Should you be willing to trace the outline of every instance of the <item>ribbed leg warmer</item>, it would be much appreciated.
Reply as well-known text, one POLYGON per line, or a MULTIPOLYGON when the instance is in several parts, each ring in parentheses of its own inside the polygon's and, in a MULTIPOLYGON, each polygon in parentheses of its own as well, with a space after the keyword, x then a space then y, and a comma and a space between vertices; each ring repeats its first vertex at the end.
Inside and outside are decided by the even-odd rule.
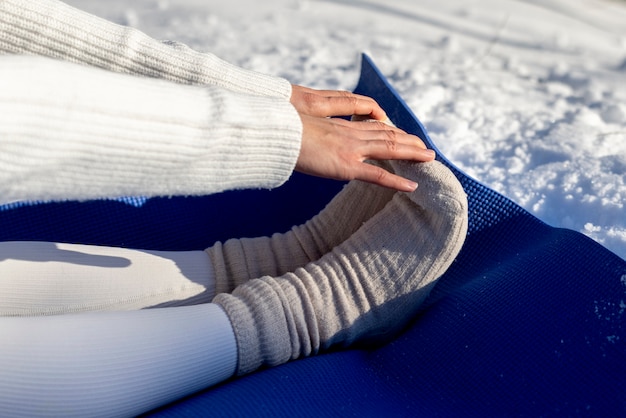
POLYGON ((359 181, 352 181, 317 215, 302 225, 295 226, 286 233, 277 233, 270 237, 232 239, 223 243, 219 242, 206 250, 210 257, 214 269, 216 285, 216 293, 227 293, 246 281, 263 276, 279 276, 315 261, 348 238, 369 219, 382 209, 393 197, 395 191, 359 181))
POLYGON ((439 162, 417 164, 392 162, 395 172, 418 182, 421 186, 411 194, 397 193, 391 201, 349 238, 317 261, 278 277, 267 276, 249 281, 228 294, 218 294, 213 301, 223 308, 232 323, 238 346, 238 375, 246 374, 262 366, 272 366, 330 349, 368 341, 382 342, 397 334, 413 316, 438 278, 445 272, 461 249, 467 231, 467 198, 461 186, 453 174, 439 162))

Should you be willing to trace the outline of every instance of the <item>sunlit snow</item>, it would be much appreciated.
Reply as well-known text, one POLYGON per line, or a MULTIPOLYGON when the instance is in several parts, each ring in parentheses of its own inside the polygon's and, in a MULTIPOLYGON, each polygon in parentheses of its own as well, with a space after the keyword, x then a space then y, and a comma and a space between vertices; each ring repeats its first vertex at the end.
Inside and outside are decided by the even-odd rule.
POLYGON ((116 22, 134 26, 157 38, 181 41, 198 50, 209 51, 240 66, 288 78, 291 82, 318 88, 353 89, 358 77, 360 52, 367 51, 425 125, 441 151, 473 177, 509 197, 547 223, 580 231, 626 259, 626 23, 626 2, 614 0, 523 0, 384 0, 228 0, 73 0, 69 3, 116 22))

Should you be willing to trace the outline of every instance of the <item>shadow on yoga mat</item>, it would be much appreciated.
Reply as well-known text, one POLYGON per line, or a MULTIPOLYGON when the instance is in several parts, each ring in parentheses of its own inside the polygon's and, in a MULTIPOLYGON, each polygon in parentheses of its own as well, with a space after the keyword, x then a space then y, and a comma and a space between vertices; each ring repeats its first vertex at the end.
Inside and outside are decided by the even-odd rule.
MULTIPOLYGON (((626 261, 579 233, 546 225, 509 200, 467 176, 449 163, 440 152, 438 158, 452 168, 468 193, 470 222, 467 240, 456 261, 438 283, 412 325, 395 341, 377 349, 336 352, 301 360, 230 381, 147 414, 156 417, 229 416, 477 416, 626 416, 626 261)), ((107 200, 87 202, 8 205, 0 208, 0 240, 42 240, 167 250, 201 249, 231 237, 267 235, 282 232, 316 214, 341 189, 341 183, 295 174, 286 185, 272 191, 235 191, 205 197, 107 200)), ((361 78, 355 92, 374 97, 399 127, 420 137, 435 149, 424 128, 368 57, 363 55, 361 78)))

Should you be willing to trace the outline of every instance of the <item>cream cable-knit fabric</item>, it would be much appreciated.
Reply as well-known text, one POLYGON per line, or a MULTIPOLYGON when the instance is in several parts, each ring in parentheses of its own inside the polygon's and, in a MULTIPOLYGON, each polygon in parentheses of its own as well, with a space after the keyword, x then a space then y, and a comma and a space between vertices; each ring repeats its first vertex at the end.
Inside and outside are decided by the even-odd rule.
POLYGON ((276 187, 290 176, 298 156, 302 131, 301 119, 289 102, 281 98, 245 95, 214 87, 190 86, 144 77, 137 77, 40 57, 9 55, 0 57, 0 199, 4 202, 27 199, 82 199, 128 195, 172 195, 207 194, 235 188, 276 187))
POLYGON ((226 62, 211 54, 196 52, 181 44, 160 42, 133 28, 118 25, 76 9, 56 0, 1 0, 0 5, 0 52, 18 54, 35 54, 99 67, 114 71, 166 79, 185 84, 205 84, 219 86, 231 90, 250 94, 290 98, 291 86, 287 80, 242 69, 226 62))
POLYGON ((0 5, 0 187, 0 202, 28 199, 86 199, 98 197, 207 194, 235 188, 276 187, 289 177, 299 154, 302 126, 296 111, 288 102, 292 87, 287 80, 260 74, 235 67, 210 54, 201 54, 179 44, 160 43, 135 29, 120 26, 88 14, 55 0, 1 0, 0 5), (32 56, 41 55, 67 62, 32 56), (117 73, 130 73, 140 78, 117 73))

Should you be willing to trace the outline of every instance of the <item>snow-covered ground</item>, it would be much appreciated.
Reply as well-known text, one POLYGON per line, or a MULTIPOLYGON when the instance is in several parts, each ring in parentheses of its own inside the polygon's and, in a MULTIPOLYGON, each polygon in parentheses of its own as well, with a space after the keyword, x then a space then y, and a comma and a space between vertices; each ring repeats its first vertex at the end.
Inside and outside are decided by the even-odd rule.
POLYGON ((292 82, 318 88, 353 89, 358 77, 360 52, 367 51, 425 125, 442 152, 472 176, 509 197, 547 223, 580 231, 626 259, 626 1, 612 0, 170 0, 68 0, 73 5, 119 23, 135 26, 157 38, 181 41, 198 50, 210 51, 240 66, 288 78, 292 82))

